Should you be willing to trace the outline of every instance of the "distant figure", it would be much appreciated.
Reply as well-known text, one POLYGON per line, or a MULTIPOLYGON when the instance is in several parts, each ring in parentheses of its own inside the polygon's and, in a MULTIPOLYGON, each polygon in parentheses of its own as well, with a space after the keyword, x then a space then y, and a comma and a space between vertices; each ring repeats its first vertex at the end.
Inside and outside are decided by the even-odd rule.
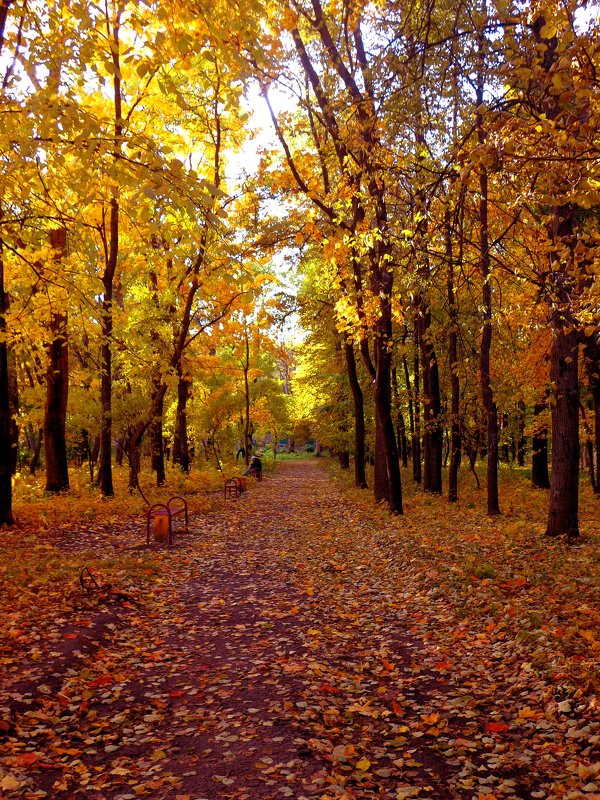
POLYGON ((262 463, 259 457, 255 455, 253 455, 250 460, 249 465, 244 474, 246 476, 254 476, 258 481, 262 480, 262 463))

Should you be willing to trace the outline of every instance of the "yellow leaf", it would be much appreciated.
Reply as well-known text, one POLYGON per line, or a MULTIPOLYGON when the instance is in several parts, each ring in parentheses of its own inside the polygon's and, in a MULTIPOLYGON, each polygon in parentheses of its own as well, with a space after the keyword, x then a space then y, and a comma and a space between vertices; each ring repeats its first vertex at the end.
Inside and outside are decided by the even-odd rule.
POLYGON ((10 791, 18 789, 21 785, 19 780, 13 775, 9 773, 10 774, 5 775, 0 785, 3 790, 10 791))
POLYGON ((358 762, 357 761, 356 768, 362 771, 365 771, 369 769, 371 765, 371 763, 366 757, 362 757, 358 762))
POLYGON ((153 752, 151 756, 151 757, 153 761, 157 761, 165 759, 167 757, 167 753, 163 750, 162 749, 158 749, 154 751, 153 752))
POLYGON ((538 716, 537 712, 533 711, 530 707, 525 707, 519 710, 518 717, 524 719, 533 718, 538 716))

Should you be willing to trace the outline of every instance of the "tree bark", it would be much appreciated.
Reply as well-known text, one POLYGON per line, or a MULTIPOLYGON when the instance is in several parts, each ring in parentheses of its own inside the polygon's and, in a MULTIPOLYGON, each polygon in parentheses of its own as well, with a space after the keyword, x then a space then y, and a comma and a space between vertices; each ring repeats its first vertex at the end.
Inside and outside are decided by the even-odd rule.
POLYGON ((345 470, 350 468, 350 456, 349 451, 345 450, 338 452, 338 462, 341 469, 345 470))
POLYGON ((518 403, 518 421, 517 425, 518 431, 518 436, 516 446, 516 459, 519 467, 524 467, 525 461, 527 442, 525 435, 525 412, 526 408, 524 403, 521 399, 518 403))
POLYGON ((40 428, 36 437, 33 433, 33 429, 31 430, 32 442, 32 454, 28 465, 30 474, 35 475, 39 463, 43 439, 43 428, 40 428))
POLYGON ((452 255, 452 248, 451 231, 448 218, 446 227, 447 231, 446 249, 448 264, 447 295, 450 321, 449 340, 449 361, 451 388, 451 424, 450 447, 450 461, 448 481, 448 502, 456 502, 458 498, 458 474, 460 466, 462 453, 462 441, 460 427, 460 386, 458 372, 458 311, 456 303, 454 280, 454 267, 452 255))
POLYGON ((151 426, 152 462, 152 468, 156 473, 156 481, 158 487, 163 486, 166 480, 165 469, 164 446, 163 428, 164 400, 161 400, 158 404, 155 416, 151 426))
POLYGON ((133 433, 127 437, 127 454, 129 466, 129 476, 128 485, 130 494, 138 487, 139 475, 141 464, 141 443, 143 436, 143 432, 139 436, 133 433))
POLYGON ((66 436, 66 419, 69 381, 68 364, 67 314, 56 313, 52 315, 50 327, 53 337, 48 347, 48 366, 46 374, 46 398, 44 426, 46 480, 46 492, 61 492, 69 488, 66 436))
MULTIPOLYGON (((114 285, 119 253, 119 203, 115 195, 110 202, 109 233, 109 242, 102 281, 104 291, 101 310, 101 408, 102 412, 100 441, 99 480, 102 495, 111 498, 114 494, 112 475, 112 363, 113 301, 114 285)), ((113 69, 114 141, 113 157, 116 162, 121 158, 122 126, 122 105, 120 55, 120 11, 118 11, 112 27, 107 15, 106 23, 111 45, 113 69)))
POLYGON ((415 323, 415 329, 414 333, 415 341, 415 346, 413 364, 414 407, 414 430, 412 438, 413 478, 415 483, 420 484, 422 480, 421 441, 421 425, 420 404, 421 404, 419 371, 420 368, 418 350, 419 344, 419 332, 418 327, 415 323))
POLYGON ((177 370, 178 376, 177 403, 175 426, 172 456, 173 463, 179 464, 183 472, 189 473, 190 465, 187 424, 187 402, 189 398, 191 382, 188 378, 184 377, 181 364, 178 364, 177 370))
POLYGON ((12 509, 12 473, 11 469, 12 453, 10 400, 9 391, 9 373, 6 314, 8 310, 8 298, 5 290, 4 267, 2 252, 2 243, 0 239, 0 525, 14 525, 14 519, 12 509))
POLYGON ((246 466, 248 466, 250 461, 250 447, 251 443, 250 438, 250 399, 249 378, 248 378, 250 363, 250 354, 249 337, 247 329, 245 331, 245 353, 243 369, 244 380, 244 454, 246 466))
POLYGON ((596 495, 600 495, 600 343, 596 337, 588 337, 585 346, 585 360, 587 368, 589 390, 591 394, 593 403, 594 429, 593 438, 591 442, 591 458, 594 477, 593 488, 596 495))
MULTIPOLYGON (((431 314, 423 294, 419 293, 415 302, 415 323, 418 328, 418 338, 421 351, 423 414, 423 489, 436 494, 442 493, 443 432, 441 422, 441 402, 438 364, 435 350, 431 337, 431 314)), ((421 273, 421 280, 428 280, 429 270, 421 273)))
POLYGON ((347 373, 353 401, 354 427, 354 483, 357 488, 367 488, 365 461, 365 431, 364 408, 364 398, 358 377, 354 349, 352 342, 346 339, 344 346, 344 350, 347 373))
MULTIPOLYGON (((492 516, 500 514, 498 487, 498 463, 499 459, 498 438, 498 414, 491 383, 490 370, 492 335, 492 294, 490 276, 489 229, 488 224, 488 176, 486 167, 480 164, 479 181, 480 194, 479 207, 479 225, 480 267, 482 282, 482 317, 483 329, 481 343, 479 367, 482 401, 486 417, 487 441, 486 445, 487 455, 487 515, 492 516)), ((483 67, 478 77, 477 98, 477 107, 483 104, 484 80, 483 67)), ((486 136, 483 126, 482 114, 477 112, 477 124, 478 140, 481 145, 485 142, 486 136)), ((483 46, 484 36, 481 35, 480 52, 483 56, 483 46)))
POLYGON ((548 432, 546 426, 541 429, 537 423, 537 419, 547 406, 546 402, 542 403, 536 403, 534 407, 534 432, 532 436, 532 487, 537 488, 548 489, 550 485, 548 463, 548 432))
POLYGON ((550 500, 546 533, 549 536, 564 535, 571 539, 579 537, 578 508, 579 482, 579 400, 578 355, 579 335, 576 329, 565 327, 560 319, 555 322, 551 352, 551 370, 550 377, 553 388, 552 417, 552 468, 550 486, 550 500))

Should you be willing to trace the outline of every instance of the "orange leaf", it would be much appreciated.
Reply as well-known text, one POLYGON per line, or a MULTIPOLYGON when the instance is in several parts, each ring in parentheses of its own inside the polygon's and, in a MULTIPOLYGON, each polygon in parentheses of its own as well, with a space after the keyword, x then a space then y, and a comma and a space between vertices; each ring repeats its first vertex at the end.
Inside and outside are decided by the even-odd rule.
POLYGON ((37 753, 29 752, 21 755, 17 757, 17 764, 21 766, 27 766, 32 764, 39 760, 39 756, 37 753))

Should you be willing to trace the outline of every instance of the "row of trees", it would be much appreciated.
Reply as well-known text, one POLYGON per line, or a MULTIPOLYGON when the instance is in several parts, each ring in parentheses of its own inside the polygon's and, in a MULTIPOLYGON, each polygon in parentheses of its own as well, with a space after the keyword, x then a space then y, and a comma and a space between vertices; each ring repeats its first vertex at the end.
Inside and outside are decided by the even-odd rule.
MULTIPOLYGON (((346 382, 335 401, 352 405, 338 432, 343 440, 352 430, 356 485, 366 486, 365 457, 371 408, 375 497, 402 513, 401 462, 412 454, 414 476, 428 491, 441 493, 446 435, 449 500, 456 500, 461 457, 487 456, 487 513, 499 514, 498 477, 502 430, 512 424, 521 458, 526 425, 530 428, 536 483, 543 484, 546 440, 553 442, 548 534, 577 536, 580 419, 597 474, 600 453, 599 230, 598 137, 600 109, 598 20, 570 0, 494 4, 489 0, 430 3, 298 0, 221 3, 108 0, 102 7, 74 0, 43 3, 3 0, 0 6, 0 62, 3 72, 0 207, 0 452, 8 454, 17 416, 17 387, 45 386, 47 463, 60 479, 49 488, 65 487, 63 445, 67 377, 85 398, 99 398, 95 421, 81 420, 78 429, 100 432, 99 480, 103 494, 112 494, 111 453, 116 413, 135 481, 141 441, 149 430, 159 449, 166 403, 176 396, 175 451, 184 446, 184 420, 191 379, 211 371, 228 335, 250 354, 248 319, 263 331, 264 288, 273 280, 267 268, 276 246, 297 247, 304 284, 305 327, 312 329, 312 376, 324 352, 344 369, 346 382), (240 100, 251 84, 258 85, 270 114, 275 146, 264 145, 261 165, 251 180, 232 183, 232 153, 241 152, 249 130, 240 100)), ((11 519, 9 459, 0 458, 0 521, 11 519)), ((248 443, 250 412, 245 402, 240 430, 248 443)), ((248 356, 244 392, 251 394, 248 356)), ((319 379, 330 387, 331 369, 319 379)))
POLYGON ((278 301, 261 296, 274 280, 268 269, 272 233, 256 231, 257 199, 245 175, 236 176, 234 155, 248 136, 240 103, 243 88, 240 63, 218 35, 227 10, 205 16, 182 4, 141 4, 118 0, 99 5, 61 0, 49 3, 2 1, 0 8, 0 64, 2 68, 2 124, 0 140, 0 523, 12 523, 11 479, 19 436, 26 437, 36 457, 44 441, 47 491, 56 492, 69 488, 68 445, 98 461, 95 478, 104 497, 113 495, 114 444, 128 457, 131 486, 136 484, 143 438, 149 434, 159 483, 164 480, 163 423, 167 410, 171 415, 173 460, 189 469, 188 402, 194 391, 196 435, 216 448, 220 431, 227 428, 247 443, 252 433, 251 410, 256 424, 272 428, 285 411, 279 387, 270 384, 278 349, 266 333, 278 301))
POLYGON ((302 206, 306 287, 315 337, 343 358, 352 399, 356 485, 364 486, 364 393, 372 393, 375 434, 375 495, 398 513, 403 512, 397 431, 410 430, 415 476, 428 491, 441 493, 444 429, 449 437, 448 497, 455 501, 462 453, 487 455, 487 514, 499 514, 498 479, 500 428, 509 413, 521 431, 526 416, 536 416, 532 428, 535 481, 543 486, 547 413, 551 416, 552 468, 547 534, 577 537, 580 412, 597 484, 600 458, 600 250, 599 205, 600 40, 596 6, 586 11, 572 2, 491 3, 486 0, 465 0, 459 3, 325 3, 320 0, 288 0, 282 17, 273 14, 267 51, 277 53, 259 72, 265 97, 281 86, 294 99, 294 111, 271 116, 284 156, 265 160, 264 175, 273 188, 302 206))

